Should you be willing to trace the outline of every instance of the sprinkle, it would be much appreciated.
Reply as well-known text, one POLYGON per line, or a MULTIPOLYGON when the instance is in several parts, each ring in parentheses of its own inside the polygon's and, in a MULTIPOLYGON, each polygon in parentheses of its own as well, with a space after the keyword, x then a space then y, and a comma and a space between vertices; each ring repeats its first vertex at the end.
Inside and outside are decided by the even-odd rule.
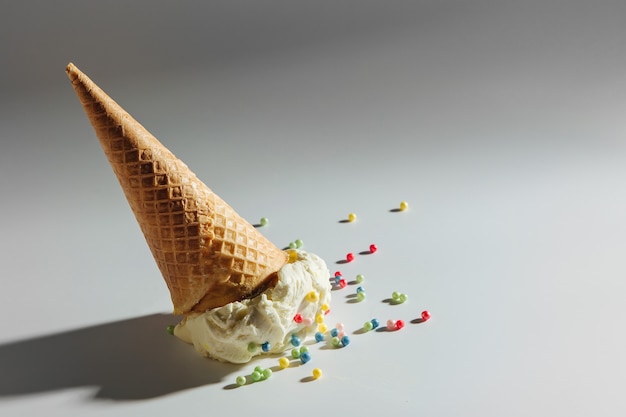
POLYGON ((367 331, 373 330, 373 325, 371 321, 368 321, 364 323, 363 328, 366 332, 367 331))
POLYGON ((374 253, 378 250, 377 245, 373 244, 372 243, 369 247, 370 253, 374 253))
POLYGON ((319 324, 324 322, 324 315, 321 313, 317 313, 315 317, 315 322, 319 324))
POLYGON ((256 351, 257 347, 256 343, 252 342, 251 341, 248 345, 247 350, 252 353, 256 351))
POLYGON ((314 379, 319 379, 322 375, 322 373, 321 369, 317 368, 314 368, 312 372, 312 375, 314 379))
POLYGON ((300 350, 296 348, 294 348, 291 350, 291 354, 292 358, 296 359, 300 358, 300 350))
POLYGON ((319 332, 316 332, 314 337, 317 342, 320 342, 324 340, 324 334, 318 331, 319 332))
POLYGON ((291 336, 291 344, 296 347, 300 346, 301 342, 300 338, 294 334, 294 335, 291 336))
POLYGON ((392 294, 392 301, 396 304, 398 304, 406 302, 408 299, 408 295, 403 293, 401 293, 394 291, 392 294))
POLYGON ((328 329, 327 328, 326 324, 322 323, 321 323, 319 324, 318 325, 318 331, 321 333, 326 333, 328 329))
POLYGON ((365 292, 361 291, 360 291, 356 293, 356 297, 359 302, 361 302, 365 300, 366 298, 366 296, 365 292))
POLYGON ((408 203, 406 201, 402 201, 399 206, 400 211, 406 211, 404 210, 408 209, 408 203))
POLYGON ((242 386, 246 384, 247 380, 245 376, 238 376, 236 379, 236 383, 238 386, 242 386))
POLYGON ((354 260, 354 256, 353 253, 348 253, 346 256, 347 263, 348 262, 352 262, 354 260))
POLYGON ((342 278, 343 279, 340 279, 338 284, 341 289, 345 288, 347 284, 346 280, 342 278))
POLYGON ((318 293, 314 291, 310 291, 310 292, 306 294, 306 300, 311 303, 317 302, 319 298, 319 297, 318 293))
POLYGON ((271 369, 267 368, 265 369, 263 369, 262 374, 263 379, 267 379, 271 377, 273 372, 272 371, 271 369))
POLYGON ((400 293, 399 301, 402 303, 406 302, 408 299, 408 298, 407 294, 402 293, 401 295, 400 293))
POLYGON ((308 326, 312 325, 313 321, 313 319, 309 317, 305 317, 307 318, 303 318, 302 324, 303 324, 308 327, 308 326))
POLYGON ((354 213, 349 213, 348 217, 348 221, 350 222, 354 222, 357 218, 356 214, 354 213))
POLYGON ((360 286, 356 288, 356 292, 358 293, 360 292, 364 292, 363 288, 360 286))
POLYGON ((270 350, 270 346, 269 342, 264 342, 261 346, 262 351, 264 352, 268 352, 270 350))
POLYGON ((279 360, 279 367, 282 369, 286 369, 288 366, 289 368, 290 363, 289 359, 285 357, 281 357, 279 360))
POLYGON ((404 321, 402 320, 397 320, 395 323, 395 330, 399 330, 403 328, 405 325, 404 321))
POLYGON ((364 275, 363 274, 360 274, 356 275, 356 282, 358 283, 362 283, 364 279, 364 275))
POLYGON ((297 249, 298 248, 299 248, 303 246, 303 241, 301 239, 297 239, 297 241, 296 239, 294 243, 297 249))
POLYGON ((288 263, 293 263, 297 261, 298 257, 297 253, 295 250, 292 250, 288 251, 288 263))
POLYGON ((310 353, 307 351, 300 353, 300 359, 303 364, 304 364, 310 361, 311 359, 310 353))
POLYGON ((421 314, 422 320, 425 321, 429 320, 431 317, 430 312, 426 310, 423 310, 421 314))
POLYGON ((319 308, 323 311, 329 311, 330 309, 329 305, 326 303, 325 303, 319 308))
POLYGON ((340 276, 343 274, 339 271, 336 271, 334 274, 335 278, 336 276, 340 276))
POLYGON ((350 343, 350 340, 348 336, 346 335, 344 335, 340 340, 342 345, 345 347, 346 346, 350 343))
POLYGON ((300 352, 301 354, 305 352, 308 352, 309 350, 307 346, 304 345, 300 347, 300 352))
POLYGON ((296 313, 293 318, 293 321, 299 324, 302 323, 303 319, 302 315, 300 313, 296 313))
POLYGON ((252 381, 257 382, 261 380, 262 376, 262 375, 260 372, 256 371, 253 372, 252 372, 250 376, 252 380, 252 381))
POLYGON ((166 328, 167 333, 171 335, 175 334, 174 333, 174 330, 175 326, 173 325, 168 325, 166 328))
POLYGON ((340 339, 336 336, 331 339, 332 346, 333 345, 335 347, 339 347, 341 343, 340 339))
POLYGON ((395 325, 395 321, 390 319, 390 320, 387 321, 387 329, 391 331, 394 330, 396 330, 395 325))
POLYGON ((332 328, 334 329, 331 329, 330 333, 331 337, 337 337, 339 333, 339 330, 336 328, 332 328))
POLYGON ((263 216, 260 220, 260 225, 262 226, 266 226, 269 222, 268 218, 264 217, 263 216))
POLYGON ((371 323, 373 327, 373 329, 374 329, 378 328, 380 324, 378 320, 379 319, 373 318, 371 321, 371 323))
POLYGON ((400 293, 395 291, 392 294, 392 300, 394 301, 398 301, 400 296, 400 293))
POLYGON ((343 331, 345 328, 344 324, 340 322, 338 322, 335 327, 340 331, 343 331))
POLYGON ((297 248, 297 244, 294 242, 290 242, 289 244, 289 248, 291 249, 295 249, 297 248))

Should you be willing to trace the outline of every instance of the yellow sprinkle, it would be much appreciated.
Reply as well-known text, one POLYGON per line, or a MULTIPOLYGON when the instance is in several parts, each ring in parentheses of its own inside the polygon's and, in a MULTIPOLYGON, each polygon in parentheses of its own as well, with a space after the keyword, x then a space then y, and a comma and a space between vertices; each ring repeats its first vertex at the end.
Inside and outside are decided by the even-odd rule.
POLYGON ((322 372, 321 369, 317 368, 314 368, 312 372, 313 378, 316 379, 320 378, 322 376, 322 372))
POLYGON ((297 261, 298 257, 297 252, 294 250, 289 250, 288 253, 288 261, 289 263, 293 263, 297 261))
POLYGON ((324 312, 329 310, 330 308, 330 306, 326 303, 325 303, 319 308, 324 312))
POLYGON ((315 322, 319 324, 324 323, 324 315, 320 313, 317 313, 315 317, 315 322))
POLYGON ((317 292, 313 291, 309 291, 311 292, 307 293, 306 298, 307 301, 313 303, 317 301, 319 297, 318 296, 317 292))
POLYGON ((283 357, 279 359, 279 367, 282 369, 286 369, 288 366, 289 368, 290 363, 289 359, 285 358, 287 357, 283 357))
POLYGON ((351 222, 355 221, 357 217, 355 213, 350 213, 348 216, 348 221, 351 222))
POLYGON ((406 201, 403 201, 400 203, 400 207, 399 207, 401 211, 405 211, 408 207, 408 203, 406 201))
POLYGON ((319 325, 318 323, 318 331, 322 333, 326 333, 327 329, 328 330, 326 325, 324 323, 320 323, 319 325))

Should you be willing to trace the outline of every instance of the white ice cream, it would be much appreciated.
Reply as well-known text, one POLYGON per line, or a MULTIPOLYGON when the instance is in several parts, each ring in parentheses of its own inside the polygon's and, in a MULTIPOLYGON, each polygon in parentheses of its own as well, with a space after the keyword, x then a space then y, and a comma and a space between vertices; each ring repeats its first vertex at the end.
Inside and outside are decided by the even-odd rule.
POLYGON ((284 265, 278 273, 279 279, 276 286, 267 290, 255 298, 232 303, 197 315, 189 316, 176 326, 174 334, 181 339, 194 345, 195 349, 203 355, 223 361, 235 363, 244 363, 250 361, 252 357, 263 353, 262 344, 269 343, 269 353, 279 353, 291 347, 291 338, 294 333, 303 340, 306 336, 315 332, 317 327, 316 316, 319 312, 323 315, 322 306, 330 303, 330 273, 324 261, 316 255, 302 251, 297 251, 297 261, 284 265), (304 319, 301 324, 293 320, 298 313, 304 319))

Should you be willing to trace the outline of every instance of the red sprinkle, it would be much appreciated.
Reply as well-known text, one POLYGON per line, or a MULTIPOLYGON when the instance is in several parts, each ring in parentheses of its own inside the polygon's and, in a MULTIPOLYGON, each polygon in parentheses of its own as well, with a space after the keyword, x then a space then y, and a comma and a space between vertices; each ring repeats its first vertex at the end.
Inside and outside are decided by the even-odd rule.
POLYGON ((342 278, 342 279, 339 280, 339 285, 341 289, 345 288, 347 284, 346 280, 342 278))
POLYGON ((375 244, 371 244, 369 248, 370 252, 371 253, 375 253, 378 249, 376 245, 375 244))
POLYGON ((324 311, 324 315, 328 315, 330 313, 330 309, 328 309, 324 311))
POLYGON ((296 313, 294 317, 293 316, 293 321, 299 324, 302 323, 303 319, 302 315, 300 313, 296 313))
POLYGON ((395 323, 395 329, 398 330, 402 329, 405 325, 404 321, 402 320, 397 320, 395 323))
POLYGON ((336 271, 334 274, 335 277, 340 276, 342 276, 342 273, 340 271, 336 271))
POLYGON ((352 262, 354 260, 354 256, 353 253, 349 253, 346 255, 346 259, 348 262, 352 262))
POLYGON ((429 320, 431 317, 429 311, 425 310, 421 313, 422 320, 425 321, 429 320))

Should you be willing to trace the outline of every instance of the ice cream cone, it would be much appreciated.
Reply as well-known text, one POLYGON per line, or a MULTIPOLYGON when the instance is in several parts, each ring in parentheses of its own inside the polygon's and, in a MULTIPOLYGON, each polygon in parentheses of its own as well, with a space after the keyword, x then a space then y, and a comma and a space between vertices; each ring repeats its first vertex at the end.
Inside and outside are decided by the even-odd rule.
POLYGON ((200 312, 256 295, 275 283, 277 272, 287 261, 287 255, 269 241, 196 177, 186 165, 176 157, 74 65, 70 63, 66 71, 100 141, 102 147, 116 175, 169 289, 176 314, 200 312))

